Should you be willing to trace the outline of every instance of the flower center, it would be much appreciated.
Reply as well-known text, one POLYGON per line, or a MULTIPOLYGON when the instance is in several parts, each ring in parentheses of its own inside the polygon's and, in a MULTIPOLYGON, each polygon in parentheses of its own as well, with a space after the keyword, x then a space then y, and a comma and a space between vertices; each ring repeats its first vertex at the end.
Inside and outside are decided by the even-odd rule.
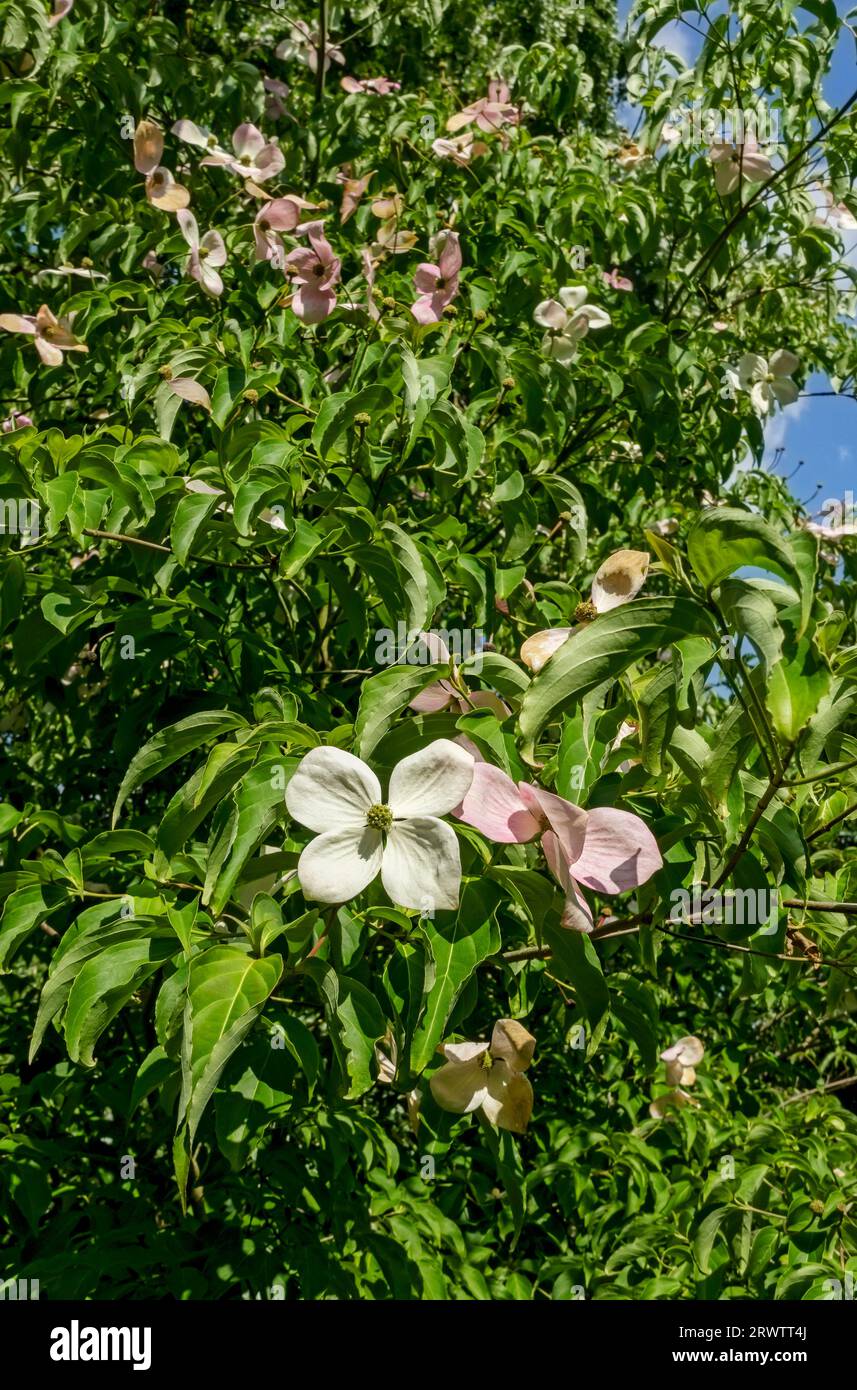
POLYGON ((323 266, 318 262, 313 268, 312 272, 315 277, 320 278, 324 275, 325 271, 323 266))
POLYGON ((487 1051, 482 1056, 480 1060, 480 1064, 485 1070, 489 1070, 492 1068, 494 1061, 489 1051, 487 1051))
POLYGON ((240 164, 246 167, 252 165, 252 160, 250 156, 244 153, 239 160, 240 164))
POLYGON ((208 138, 206 143, 208 148, 215 148, 217 144, 216 138, 212 133, 208 138))
POLYGON ((582 623, 594 620, 597 615, 597 610, 594 604, 591 600, 585 600, 578 605, 575 611, 574 617, 576 622, 582 623))
POLYGON ((445 278, 439 277, 436 282, 436 289, 442 290, 446 288, 447 282, 445 278))
POLYGON ((367 824, 372 828, 381 831, 389 831, 393 823, 393 815, 390 807, 384 804, 373 804, 366 813, 367 824))

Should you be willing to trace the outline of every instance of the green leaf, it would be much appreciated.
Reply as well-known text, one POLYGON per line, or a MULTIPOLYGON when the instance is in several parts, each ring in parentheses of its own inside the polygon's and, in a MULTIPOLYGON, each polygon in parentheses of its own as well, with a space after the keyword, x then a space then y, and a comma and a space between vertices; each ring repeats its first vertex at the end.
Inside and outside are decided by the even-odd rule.
POLYGON ((736 1210, 730 1206, 721 1206, 708 1213, 698 1226, 693 1241, 693 1252, 700 1269, 705 1274, 709 1273, 711 1252, 716 1238, 725 1219, 736 1210))
POLYGON ((545 725, 590 691, 609 679, 614 679, 641 657, 690 635, 706 636, 716 644, 720 638, 713 618, 700 604, 684 596, 636 600, 603 614, 574 634, 558 649, 531 683, 524 697, 519 717, 519 729, 525 745, 523 753, 528 762, 533 759, 535 742, 545 725))
POLYGON ((688 558, 697 577, 709 592, 725 578, 741 568, 751 566, 776 573, 800 591, 801 576, 791 549, 770 524, 757 514, 730 507, 714 507, 703 511, 689 534, 687 546, 688 558))
POLYGON ((163 941, 169 941, 174 953, 177 947, 173 933, 157 929, 152 918, 134 917, 117 918, 121 904, 111 902, 97 904, 79 915, 73 926, 66 931, 52 959, 48 978, 43 988, 29 1052, 30 1061, 35 1057, 49 1023, 59 1015, 66 1004, 75 981, 84 964, 112 946, 131 941, 139 941, 142 936, 157 936, 163 941))
POLYGON ((434 603, 430 605, 428 576, 420 553, 412 539, 398 525, 388 522, 383 525, 382 532, 387 539, 396 564, 405 601, 402 607, 407 613, 407 625, 409 630, 426 628, 434 610, 434 603))
POLYGON ((190 963, 182 1049, 182 1090, 179 1108, 180 1123, 186 1122, 191 1144, 202 1116, 227 1062, 252 1027, 281 978, 284 962, 278 954, 255 959, 239 944, 214 946, 198 955, 190 963))
POLYGON ((342 455, 337 447, 343 435, 350 430, 355 430, 354 422, 356 415, 366 413, 374 420, 388 411, 394 402, 392 392, 386 387, 379 385, 370 385, 356 392, 339 392, 328 398, 321 406, 312 431, 312 442, 320 457, 327 462, 342 455))
POLYGON ((367 759, 379 743, 397 715, 406 709, 411 700, 429 685, 449 675, 447 666, 417 664, 392 667, 364 680, 355 726, 354 750, 359 757, 367 759))
POLYGON ((303 961, 299 969, 314 980, 323 1001, 330 1035, 343 1076, 342 1093, 347 1100, 362 1096, 373 1084, 375 1077, 375 1043, 383 1037, 387 1029, 386 1021, 374 995, 361 983, 347 976, 338 974, 331 964, 314 958, 303 961))
POLYGON ((815 713, 821 700, 828 692, 832 678, 830 670, 820 653, 808 638, 802 638, 793 656, 785 657, 771 668, 767 690, 767 703, 775 730, 781 737, 791 743, 795 740, 815 713))
POLYGON ((295 1077, 295 1063, 290 1053, 273 1045, 273 1037, 261 1036, 246 1044, 240 1055, 241 1071, 219 1093, 216 1100, 216 1130, 218 1146, 234 1172, 240 1171, 259 1144, 266 1129, 286 1112, 291 1102, 295 1077))
POLYGON ((174 514, 170 532, 171 546, 176 557, 182 565, 186 564, 197 533, 216 506, 224 500, 221 495, 192 493, 180 499, 174 514))
POLYGON ((158 830, 158 845, 167 857, 171 857, 185 844, 212 809, 222 800, 253 763, 256 753, 255 748, 230 742, 214 745, 206 761, 176 793, 169 802, 158 830))
POLYGON ((13 556, 2 566, 2 579, 0 579, 0 633, 4 632, 20 615, 25 582, 25 570, 21 561, 13 556))
POLYGON ((12 892, 6 900, 0 924, 0 970, 6 970, 20 947, 42 922, 48 920, 70 900, 66 889, 57 885, 47 884, 32 884, 12 892))
POLYGON ((722 582, 718 602, 731 634, 746 636, 753 645, 767 672, 780 660, 784 638, 783 628, 779 625, 777 608, 765 592, 753 586, 752 582, 739 579, 727 579, 722 582))
POLYGON ((587 1022, 587 1043, 585 1054, 587 1058, 594 1054, 604 1033, 609 1016, 610 1002, 608 989, 596 949, 587 934, 547 924, 544 930, 545 943, 550 946, 552 954, 552 971, 572 985, 576 1000, 587 1022))
POLYGON ((488 880, 464 880, 458 912, 451 922, 444 913, 435 921, 427 918, 419 920, 419 928, 426 941, 433 966, 433 974, 422 1018, 414 1034, 411 1051, 411 1067, 418 1074, 425 1069, 442 1039, 451 1013, 465 986, 479 965, 500 949, 501 938, 495 915, 501 896, 498 885, 488 880))
POLYGON ((265 760, 252 768, 218 808, 214 818, 202 901, 217 915, 224 910, 252 853, 284 812, 284 785, 300 759, 284 758, 265 760))
POLYGON ((95 1065, 93 1049, 103 1031, 143 982, 157 971, 166 959, 175 954, 175 943, 151 937, 115 943, 104 948, 84 963, 74 981, 69 995, 64 1024, 65 1039, 70 1059, 86 1066, 95 1065))
POLYGON ((141 748, 133 759, 122 781, 113 811, 112 824, 116 824, 122 805, 131 792, 173 764, 187 753, 211 741, 246 726, 246 720, 239 714, 224 709, 197 713, 158 733, 141 748))

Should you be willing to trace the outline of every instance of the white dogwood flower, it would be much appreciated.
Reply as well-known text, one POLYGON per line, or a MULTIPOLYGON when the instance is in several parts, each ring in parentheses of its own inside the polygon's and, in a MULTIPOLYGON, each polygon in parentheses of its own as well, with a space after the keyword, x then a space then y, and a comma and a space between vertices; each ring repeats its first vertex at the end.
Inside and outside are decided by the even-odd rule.
POLYGON ((579 342, 592 329, 600 329, 611 325, 611 318, 607 312, 595 305, 586 302, 588 292, 585 286, 569 286, 560 289, 558 300, 550 299, 540 302, 533 313, 535 322, 548 330, 542 342, 542 350, 546 356, 562 363, 569 363, 576 354, 579 342))
POLYGON ((360 894, 380 872, 384 888, 395 905, 420 910, 428 899, 436 910, 457 908, 461 871, 458 843, 454 830, 439 818, 460 804, 469 789, 475 764, 470 754, 450 740, 441 739, 400 761, 392 771, 386 803, 376 774, 358 757, 335 747, 318 747, 306 754, 286 787, 286 804, 291 818, 319 834, 302 852, 296 872, 306 899, 342 904, 360 894))
POLYGON ((737 373, 740 386, 750 394, 751 401, 759 414, 763 416, 774 410, 777 403, 783 406, 796 402, 800 391, 791 376, 800 366, 799 358, 784 348, 774 353, 769 361, 757 354, 746 353, 738 363, 737 373))
POLYGON ((436 1103, 443 1109, 456 1114, 468 1114, 480 1109, 491 1124, 518 1133, 525 1132, 532 1112, 533 1094, 529 1081, 523 1073, 529 1067, 537 1041, 518 1021, 502 1018, 494 1026, 490 1043, 465 1042, 445 1045, 440 1049, 447 1060, 430 1078, 430 1087, 436 1103))
POLYGON ((648 1107, 652 1118, 661 1119, 669 1109, 698 1104, 685 1088, 693 1085, 696 1080, 696 1066, 704 1056, 704 1044, 696 1036, 690 1035, 681 1038, 660 1054, 660 1059, 665 1063, 666 1080, 674 1088, 656 1098, 648 1107))
POLYGON ((709 152, 709 157, 714 169, 716 189, 724 197, 735 191, 742 180, 751 183, 760 183, 771 177, 774 171, 769 158, 759 150, 755 142, 749 139, 742 145, 727 141, 714 143, 709 152))
POLYGON ((696 1036, 683 1036, 670 1047, 660 1054, 660 1059, 665 1063, 666 1079, 670 1084, 685 1086, 694 1084, 696 1077, 695 1067, 704 1057, 704 1045, 696 1036))

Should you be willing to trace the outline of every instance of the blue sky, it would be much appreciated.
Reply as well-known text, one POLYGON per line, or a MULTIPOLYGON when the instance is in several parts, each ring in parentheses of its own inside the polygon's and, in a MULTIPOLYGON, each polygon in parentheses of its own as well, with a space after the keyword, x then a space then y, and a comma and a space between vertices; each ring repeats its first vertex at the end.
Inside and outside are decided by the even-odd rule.
MULTIPOLYGON (((827 498, 843 499, 848 490, 857 496, 857 402, 848 399, 802 396, 799 401, 773 418, 766 430, 767 453, 765 462, 774 463, 776 449, 782 449, 776 471, 789 475, 802 464, 790 487, 804 501, 816 493, 815 509, 827 498)), ((825 84, 825 96, 831 105, 841 104, 857 86, 857 46, 852 35, 843 30, 836 51, 833 65, 825 84)), ((658 34, 659 45, 673 50, 689 63, 693 61, 701 41, 687 26, 673 21, 658 34)), ((803 388, 808 392, 830 390, 830 384, 824 376, 813 374, 803 388)), ((852 263, 857 255, 857 232, 843 237, 852 263)), ((619 22, 623 27, 631 6, 631 0, 618 0, 619 22)), ((844 17, 851 4, 836 0, 838 12, 844 17)))

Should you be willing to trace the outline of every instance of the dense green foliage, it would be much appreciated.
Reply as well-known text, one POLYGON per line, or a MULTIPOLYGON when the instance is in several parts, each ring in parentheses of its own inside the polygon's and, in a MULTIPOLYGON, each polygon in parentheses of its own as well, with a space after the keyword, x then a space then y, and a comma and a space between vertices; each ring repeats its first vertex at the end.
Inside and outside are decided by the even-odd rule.
POLYGON ((822 1298, 857 1262, 854 1088, 822 1089, 854 1073, 857 872, 847 821, 857 799, 857 551, 853 535, 811 529, 784 481, 760 468, 771 390, 782 405, 815 370, 854 395, 856 278, 818 188, 844 224, 855 215, 855 117, 829 110, 820 88, 840 26, 833 5, 739 0, 717 19, 700 3, 684 10, 706 37, 695 70, 652 47, 676 5, 648 5, 620 54, 610 5, 419 0, 294 7, 80 0, 52 26, 42 0, 0 0, 0 181, 3 414, 0 484, 7 522, 37 504, 38 534, 4 537, 0 568, 0 895, 0 1207, 4 1276, 38 1278, 49 1297, 822 1298), (576 930, 535 834, 504 844, 453 817, 461 861, 461 906, 434 914, 391 902, 379 878, 340 906, 304 898, 296 865, 310 838, 284 800, 298 765, 316 747, 353 751, 381 776, 432 741, 464 737, 485 763, 597 814, 629 812, 658 843, 658 867, 599 891, 581 877, 596 930, 576 930), (489 1039, 497 1019, 517 1019, 535 1038, 533 1121, 521 1134, 440 1108, 431 1089, 444 1043, 489 1039), (678 113, 755 107, 779 117, 769 175, 728 189, 698 138, 671 139, 678 113), (379 659, 379 633, 483 632, 490 645, 456 666, 379 659), (767 894, 762 918, 675 923, 676 893, 698 887, 767 894), (618 550, 651 554, 644 592, 606 609, 588 603, 593 578, 618 550), (687 1035, 705 1043, 690 1098, 658 1117, 663 1050, 687 1035), (273 174, 232 153, 232 131, 248 122, 278 140, 283 165, 273 174), (445 127, 501 79, 496 128, 445 127), (575 629, 538 672, 519 657, 524 640, 554 628, 575 629), (633 145, 611 115, 620 75, 643 114, 633 145), (438 265, 438 313, 418 323, 419 264, 438 265), (194 221, 161 205, 156 164, 186 188, 194 221), (410 704, 441 679, 454 682, 446 709, 416 714, 410 704), (279 234, 264 209, 289 194, 305 203, 279 234), (290 22, 324 28, 327 73, 290 22), (341 76, 397 82, 400 89, 343 91, 341 76), (205 155, 178 121, 214 132, 205 155), (300 313, 323 281, 324 314, 300 313), (458 236, 461 279, 443 263, 458 236), (68 328, 34 320, 43 302, 68 328))

